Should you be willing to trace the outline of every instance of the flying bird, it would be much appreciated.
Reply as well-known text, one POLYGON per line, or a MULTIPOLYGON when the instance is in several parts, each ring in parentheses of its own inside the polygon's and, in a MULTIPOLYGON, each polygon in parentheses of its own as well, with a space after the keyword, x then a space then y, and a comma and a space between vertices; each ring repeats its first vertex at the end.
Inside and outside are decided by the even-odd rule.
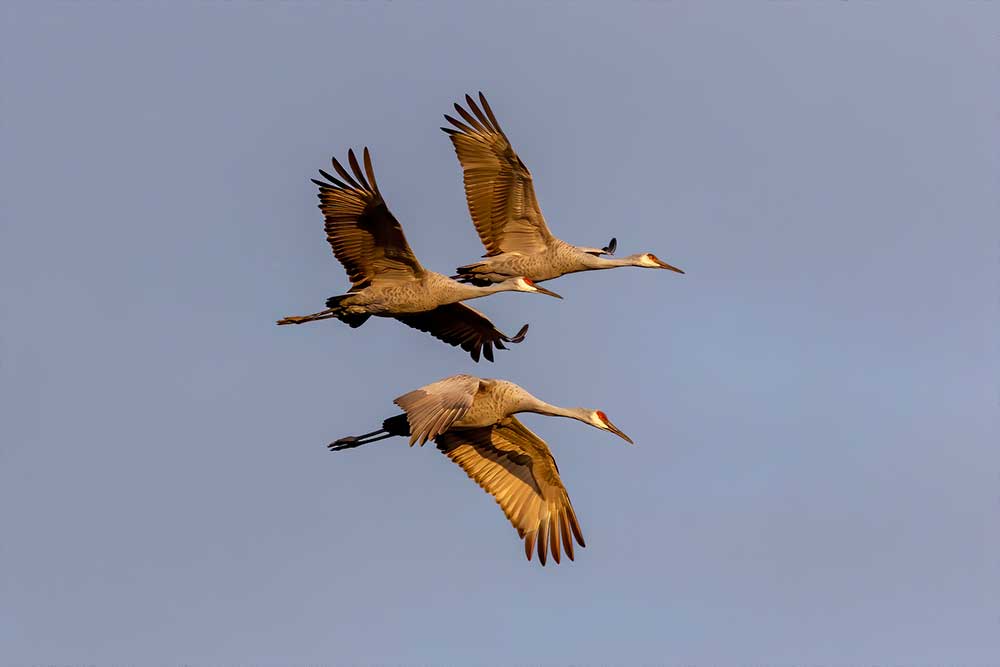
POLYGON ((534 284, 530 277, 514 276, 487 286, 465 284, 423 268, 407 242, 400 225, 388 208, 376 183, 369 151, 364 148, 364 174, 353 151, 347 153, 353 176, 334 158, 332 164, 340 179, 320 170, 326 181, 313 180, 319 187, 320 208, 324 216, 326 234, 335 256, 344 266, 352 285, 347 294, 329 297, 325 310, 308 315, 286 317, 278 321, 279 326, 336 318, 354 328, 360 327, 371 316, 391 317, 466 351, 478 362, 481 355, 493 362, 493 348, 506 349, 503 343, 520 343, 526 334, 527 324, 514 336, 504 334, 482 313, 459 302, 505 291, 538 293, 560 298, 557 294, 534 284))
POLYGON ((604 248, 574 246, 554 236, 549 229, 537 201, 530 172, 518 156, 499 124, 484 95, 479 92, 480 106, 467 94, 465 100, 469 110, 456 103, 454 107, 462 121, 446 114, 445 118, 453 127, 441 127, 450 137, 463 170, 466 198, 473 223, 487 252, 482 260, 457 268, 456 279, 478 285, 497 283, 522 275, 538 283, 570 273, 630 266, 671 270, 680 273, 684 272, 647 252, 620 258, 607 258, 616 251, 617 242, 614 237, 604 248))
POLYGON ((523 412, 571 418, 617 435, 631 444, 632 440, 609 421, 604 412, 582 408, 563 408, 543 402, 513 382, 456 374, 415 390, 393 400, 405 413, 384 420, 380 429, 361 435, 342 438, 327 446, 333 451, 341 451, 395 436, 408 437, 410 446, 430 440, 488 493, 492 495, 524 542, 525 553, 529 562, 536 547, 540 563, 545 566, 549 550, 557 564, 561 560, 560 543, 570 561, 574 559, 573 537, 581 547, 585 546, 584 539, 554 458, 545 442, 521 423, 514 415, 523 412))

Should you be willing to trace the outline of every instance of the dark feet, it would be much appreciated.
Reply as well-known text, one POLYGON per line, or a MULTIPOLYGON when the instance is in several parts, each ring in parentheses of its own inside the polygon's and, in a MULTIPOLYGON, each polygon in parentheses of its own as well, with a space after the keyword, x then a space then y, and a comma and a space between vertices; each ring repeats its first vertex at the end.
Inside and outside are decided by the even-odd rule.
POLYGON ((349 436, 337 440, 327 446, 330 451, 339 451, 359 446, 366 443, 359 442, 357 437, 349 436))

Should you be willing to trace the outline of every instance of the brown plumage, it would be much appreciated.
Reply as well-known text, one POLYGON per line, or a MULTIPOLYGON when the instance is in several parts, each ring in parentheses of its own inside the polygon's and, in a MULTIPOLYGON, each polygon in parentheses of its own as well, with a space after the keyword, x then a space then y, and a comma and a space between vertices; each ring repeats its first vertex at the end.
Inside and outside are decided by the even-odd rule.
POLYGON ((531 173, 515 152, 483 95, 479 93, 482 110, 469 95, 465 97, 471 113, 458 104, 453 106, 466 123, 447 115, 445 117, 455 128, 442 128, 450 137, 462 166, 468 207, 475 227, 487 251, 487 257, 509 252, 535 254, 545 251, 555 238, 548 228, 535 194, 531 173))
POLYGON ((454 107, 461 120, 449 115, 444 116, 453 127, 441 128, 449 135, 462 168, 467 203, 474 226, 486 250, 483 259, 457 268, 459 280, 479 285, 501 282, 513 276, 524 276, 538 283, 570 273, 628 266, 683 271, 661 260, 651 253, 640 253, 621 258, 604 257, 614 254, 617 244, 614 238, 603 248, 570 245, 552 234, 541 211, 535 192, 531 173, 514 150, 484 95, 480 92, 478 105, 468 94, 465 98, 467 109, 456 103, 454 107))
POLYGON ((331 163, 343 181, 320 169, 320 173, 328 182, 312 179, 319 189, 320 208, 324 216, 327 239, 337 259, 342 263, 355 291, 371 286, 372 280, 407 281, 424 277, 425 271, 413 253, 398 222, 389 210, 378 188, 368 150, 364 148, 364 158, 367 182, 352 150, 347 155, 356 179, 334 158, 331 163))
POLYGON ((372 315, 395 318, 410 326, 467 351, 476 362, 482 356, 493 362, 493 348, 505 349, 504 343, 517 343, 523 340, 528 325, 511 337, 498 330, 486 316, 459 302, 503 291, 520 291, 559 296, 522 277, 515 277, 500 284, 483 287, 463 284, 438 273, 423 268, 408 244, 400 224, 389 210, 375 180, 370 154, 366 148, 364 152, 364 172, 351 149, 348 159, 353 175, 334 158, 332 164, 340 179, 320 170, 326 181, 313 180, 319 187, 320 208, 324 215, 327 238, 335 256, 343 265, 352 285, 347 294, 329 297, 326 310, 308 315, 287 317, 277 321, 279 325, 296 324, 332 318, 340 319, 353 328, 359 327, 372 315))
POLYGON ((536 547, 540 564, 545 565, 549 550, 557 564, 561 561, 560 544, 569 560, 574 560, 573 537, 583 547, 585 542, 569 497, 559 475, 556 463, 544 441, 512 416, 498 424, 481 428, 447 431, 436 438, 437 448, 464 469, 467 475, 493 497, 524 542, 526 557, 530 560, 536 547))
POLYGON ((341 438, 329 446, 334 451, 349 449, 394 436, 409 436, 410 446, 430 440, 488 493, 492 495, 524 542, 527 559, 537 552, 540 563, 545 566, 549 553, 558 564, 564 552, 572 561, 574 557, 573 539, 584 547, 582 532, 552 455, 546 443, 515 418, 516 413, 527 412, 571 418, 615 434, 631 443, 630 439, 609 421, 604 412, 582 408, 564 408, 546 403, 515 384, 504 380, 479 378, 468 375, 454 375, 404 394, 394 401, 405 413, 383 420, 382 428, 362 435, 341 438))

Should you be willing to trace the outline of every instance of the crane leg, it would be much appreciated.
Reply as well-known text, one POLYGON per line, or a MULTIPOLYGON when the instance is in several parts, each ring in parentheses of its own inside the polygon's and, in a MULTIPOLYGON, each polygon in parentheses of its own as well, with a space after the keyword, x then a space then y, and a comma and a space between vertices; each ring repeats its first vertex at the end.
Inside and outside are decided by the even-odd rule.
POLYGON ((326 309, 326 310, 311 314, 302 316, 289 316, 277 321, 278 325, 298 324, 337 317, 340 309, 326 309))
POLYGON ((339 451, 360 446, 395 436, 409 436, 410 432, 406 414, 400 414, 383 420, 382 428, 360 435, 343 437, 328 445, 330 451, 339 451))
POLYGON ((372 432, 357 436, 349 436, 341 438, 328 445, 329 451, 338 451, 353 448, 395 436, 395 434, 387 432, 383 428, 372 432))

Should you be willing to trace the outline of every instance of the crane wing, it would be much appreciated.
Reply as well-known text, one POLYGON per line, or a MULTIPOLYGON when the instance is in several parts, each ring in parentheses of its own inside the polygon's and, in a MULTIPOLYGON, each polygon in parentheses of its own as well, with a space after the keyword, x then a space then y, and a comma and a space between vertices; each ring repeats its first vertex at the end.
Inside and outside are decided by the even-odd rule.
POLYGON ((320 169, 320 173, 328 182, 312 179, 319 187, 320 208, 324 215, 327 238, 337 259, 343 264, 354 290, 362 289, 377 280, 397 281, 417 279, 423 275, 424 270, 408 245, 401 226, 389 210, 377 187, 368 150, 365 148, 363 157, 367 180, 352 150, 347 154, 354 177, 333 157, 332 165, 341 178, 337 178, 320 169))
POLYGON ((488 318, 480 312, 462 303, 456 303, 441 306, 429 311, 414 314, 394 315, 394 317, 409 326, 428 333, 452 346, 459 346, 470 353, 474 361, 479 362, 480 354, 490 361, 494 361, 493 348, 506 349, 503 343, 518 343, 522 341, 528 328, 526 323, 515 336, 511 337, 498 330, 488 318))
POLYGON ((448 377, 407 393, 395 399, 394 403, 405 411, 410 428, 410 446, 417 442, 421 445, 448 430, 455 421, 462 418, 472 406, 482 381, 478 378, 464 374, 448 377))
POLYGON ((544 251, 549 241, 554 238, 547 226, 537 201, 530 172, 514 151, 482 93, 479 93, 482 110, 471 97, 466 94, 466 101, 471 113, 458 104, 453 105, 465 123, 448 115, 444 116, 455 128, 441 128, 449 135, 463 169, 466 198, 473 222, 489 257, 505 252, 535 254, 544 251))
POLYGON ((438 448, 457 464, 488 493, 492 495, 525 543, 525 552, 529 561, 536 544, 539 561, 544 567, 549 550, 557 564, 561 561, 560 544, 571 561, 574 557, 573 538, 582 548, 585 543, 571 502, 559 476, 555 461, 544 441, 513 417, 493 426, 473 429, 457 429, 440 434, 436 440, 438 448))

